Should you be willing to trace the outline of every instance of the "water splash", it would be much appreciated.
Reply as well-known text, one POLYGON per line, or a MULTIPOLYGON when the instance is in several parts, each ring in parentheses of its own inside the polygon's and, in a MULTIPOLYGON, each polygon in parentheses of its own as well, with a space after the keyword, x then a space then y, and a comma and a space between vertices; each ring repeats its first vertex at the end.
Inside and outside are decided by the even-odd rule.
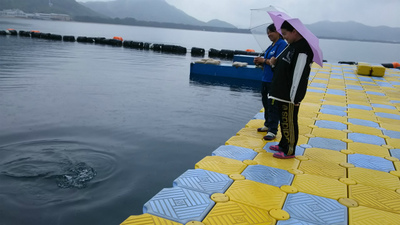
POLYGON ((58 186, 62 188, 76 188, 80 189, 86 187, 88 182, 94 178, 97 174, 96 171, 85 163, 81 162, 74 165, 70 168, 68 169, 67 174, 62 175, 58 175, 56 179, 57 183, 58 186))

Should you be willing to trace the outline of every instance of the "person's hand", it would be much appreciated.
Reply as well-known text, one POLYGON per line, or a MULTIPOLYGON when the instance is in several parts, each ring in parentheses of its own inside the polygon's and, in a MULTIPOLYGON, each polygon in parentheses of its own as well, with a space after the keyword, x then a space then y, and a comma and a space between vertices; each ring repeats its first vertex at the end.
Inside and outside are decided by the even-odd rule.
POLYGON ((256 57, 254 58, 254 62, 257 66, 259 64, 263 64, 265 61, 266 60, 262 57, 256 57))
POLYGON ((277 60, 275 57, 271 57, 269 61, 271 66, 276 64, 277 60))

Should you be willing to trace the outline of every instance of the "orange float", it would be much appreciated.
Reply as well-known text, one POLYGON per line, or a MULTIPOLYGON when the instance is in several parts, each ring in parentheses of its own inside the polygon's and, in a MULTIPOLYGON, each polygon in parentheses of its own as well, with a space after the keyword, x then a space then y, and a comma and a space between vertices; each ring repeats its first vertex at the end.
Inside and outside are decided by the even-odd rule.
POLYGON ((114 38, 113 36, 113 39, 123 41, 123 39, 124 38, 115 36, 114 38))
POLYGON ((246 49, 246 52, 255 52, 255 50, 253 49, 246 49))

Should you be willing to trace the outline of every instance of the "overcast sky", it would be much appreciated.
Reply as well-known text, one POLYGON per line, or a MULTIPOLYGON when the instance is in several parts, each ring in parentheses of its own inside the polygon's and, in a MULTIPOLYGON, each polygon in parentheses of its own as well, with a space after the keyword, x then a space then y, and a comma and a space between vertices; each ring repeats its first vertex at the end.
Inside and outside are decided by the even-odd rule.
MULTIPOLYGON (((300 18, 305 24, 309 24, 324 20, 335 21, 353 21, 372 26, 381 26, 400 27, 400 0, 329 0, 283 0, 279 1, 265 0, 165 0, 170 4, 183 11, 199 20, 206 22, 213 19, 218 19, 232 24, 240 28, 249 28, 251 23, 251 9, 263 8, 272 5, 282 8, 291 16, 300 18)), ((93 1, 100 1, 98 0, 77 0, 82 2, 93 1)), ((103 1, 112 1, 110 0, 100 0, 103 1)))

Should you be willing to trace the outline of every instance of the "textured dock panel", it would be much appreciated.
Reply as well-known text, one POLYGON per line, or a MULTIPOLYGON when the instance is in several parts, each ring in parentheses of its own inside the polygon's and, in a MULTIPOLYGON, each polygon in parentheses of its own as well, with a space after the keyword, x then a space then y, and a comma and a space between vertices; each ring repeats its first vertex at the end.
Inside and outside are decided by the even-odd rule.
POLYGON ((400 161, 400 149, 391 149, 390 152, 391 156, 394 157, 398 158, 400 161))
POLYGON ((298 169, 302 171, 307 174, 311 174, 316 175, 333 178, 335 179, 344 178, 346 177, 346 169, 338 164, 339 163, 335 163, 327 161, 324 162, 311 160, 306 160, 308 161, 302 161, 298 169))
POLYGON ((256 129, 260 127, 263 127, 264 125, 265 120, 263 119, 252 119, 254 120, 250 120, 245 126, 246 127, 256 128, 256 129))
POLYGON ((206 156, 206 157, 197 163, 196 162, 195 168, 198 169, 203 169, 212 171, 229 175, 232 174, 239 174, 245 169, 247 165, 240 161, 239 160, 231 159, 219 156, 206 156))
POLYGON ((277 168, 285 170, 296 169, 298 168, 300 161, 294 158, 293 159, 289 159, 283 160, 277 159, 273 157, 273 153, 267 153, 261 152, 255 157, 254 161, 261 165, 277 168))
POLYGON ((393 163, 390 161, 380 157, 366 155, 358 154, 350 154, 352 155, 348 155, 348 163, 350 163, 357 167, 360 167, 369 169, 382 171, 387 172, 389 172, 394 169, 393 163))
POLYGON ((190 169, 177 178, 173 183, 174 188, 176 186, 197 191, 206 193, 210 195, 214 193, 224 193, 233 182, 233 180, 228 177, 228 175, 201 169, 190 169))
POLYGON ((266 141, 261 140, 261 139, 243 136, 233 136, 224 144, 228 145, 232 145, 247 148, 254 149, 258 148, 262 148, 266 143, 266 141))
POLYGON ((264 225, 275 224, 276 220, 269 215, 268 210, 263 209, 231 201, 224 203, 217 203, 214 207, 202 222, 207 225, 241 225, 245 224, 264 225))
POLYGON ((389 156, 389 152, 388 149, 383 147, 371 144, 368 144, 355 142, 353 143, 348 143, 348 150, 350 150, 354 152, 354 153, 358 153, 368 155, 380 157, 385 157, 389 156))
MULTIPOLYGON (((275 153, 277 151, 270 150, 269 147, 273 145, 278 145, 278 142, 269 142, 262 148, 267 152, 271 153, 275 153)), ((295 153, 296 156, 300 156, 304 154, 304 148, 299 146, 296 146, 295 153)))
POLYGON ((399 178, 389 173, 380 171, 367 169, 363 168, 359 168, 355 167, 357 168, 349 168, 348 171, 348 177, 356 181, 357 183, 365 185, 377 187, 386 189, 395 190, 400 188, 400 182, 399 178))
POLYGON ((392 190, 385 189, 358 184, 356 185, 349 185, 349 198, 356 200, 359 204, 359 205, 386 211, 395 213, 400 214, 400 194, 392 190))
POLYGON ((396 139, 392 138, 391 139, 387 139, 387 141, 389 145, 394 147, 395 148, 400 148, 400 139, 396 139))
POLYGON ((148 225, 152 224, 157 225, 181 225, 183 224, 179 223, 169 220, 162 218, 149 214, 141 214, 143 215, 132 216, 128 217, 121 225, 148 225))
POLYGON ((312 134, 316 137, 326 138, 335 139, 341 140, 347 138, 347 133, 344 132, 340 130, 331 129, 323 128, 314 128, 311 134, 312 134))
POLYGON ((285 170, 280 169, 261 165, 250 165, 243 171, 242 175, 248 180, 250 180, 274 186, 280 187, 283 185, 291 185, 294 175, 291 174, 285 170))
POLYGON ((359 119, 354 119, 350 118, 349 117, 348 122, 352 124, 366 126, 374 128, 378 128, 380 127, 378 123, 371 121, 359 119))
POLYGON ((386 135, 390 137, 391 138, 400 139, 400 132, 396 131, 387 130, 383 130, 384 135, 386 135))
POLYGON ((348 208, 342 205, 336 200, 313 195, 308 194, 304 193, 297 193, 295 194, 289 194, 285 202, 283 209, 290 214, 290 219, 286 221, 279 221, 278 225, 279 224, 337 224, 337 225, 341 224, 346 225, 348 220, 347 209, 348 208))
POLYGON ((311 160, 323 162, 328 161, 330 162, 340 164, 338 163, 343 163, 347 162, 347 156, 344 154, 340 152, 331 150, 316 148, 307 148, 304 153, 304 156, 311 160))
POLYGON ((347 125, 340 122, 325 120, 320 120, 315 122, 315 125, 320 128, 334 129, 339 130, 343 130, 347 129, 347 125))
POLYGON ((258 139, 262 140, 261 139, 268 133, 264 132, 258 132, 256 128, 248 127, 244 128, 243 128, 235 135, 241 136, 245 136, 258 139))
POLYGON ((377 136, 382 135, 382 131, 379 129, 366 126, 365 126, 350 124, 347 129, 355 133, 361 133, 366 134, 373 135, 377 136))
POLYGON ((316 137, 314 138, 310 138, 309 142, 307 143, 310 145, 314 148, 330 149, 331 150, 342 151, 340 150, 346 149, 347 146, 345 142, 339 140, 327 138, 316 137))
POLYGON ((230 200, 243 204, 249 205, 263 209, 267 210, 276 209, 281 209, 284 203, 287 194, 281 190, 277 187, 261 183, 248 180, 239 180, 234 182, 225 194, 229 196, 230 200))
POLYGON ((385 145, 386 143, 385 139, 374 135, 371 135, 359 133, 349 133, 348 135, 348 139, 355 141, 353 142, 358 142, 362 143, 380 145, 385 145))
POLYGON ((342 183, 338 180, 320 176, 308 174, 301 174, 295 176, 292 186, 296 187, 299 190, 297 191, 333 199, 346 198, 347 196, 347 184, 342 183))
POLYGON ((252 150, 252 149, 235 146, 229 145, 224 145, 217 148, 217 149, 212 152, 212 156, 219 156, 234 159, 241 161, 248 160, 252 160, 257 154, 258 153, 252 150))
POLYGON ((397 214, 376 209, 360 206, 359 207, 349 208, 349 224, 352 225, 376 224, 388 224, 386 225, 392 224, 394 225, 399 223, 400 219, 400 214, 397 214))

